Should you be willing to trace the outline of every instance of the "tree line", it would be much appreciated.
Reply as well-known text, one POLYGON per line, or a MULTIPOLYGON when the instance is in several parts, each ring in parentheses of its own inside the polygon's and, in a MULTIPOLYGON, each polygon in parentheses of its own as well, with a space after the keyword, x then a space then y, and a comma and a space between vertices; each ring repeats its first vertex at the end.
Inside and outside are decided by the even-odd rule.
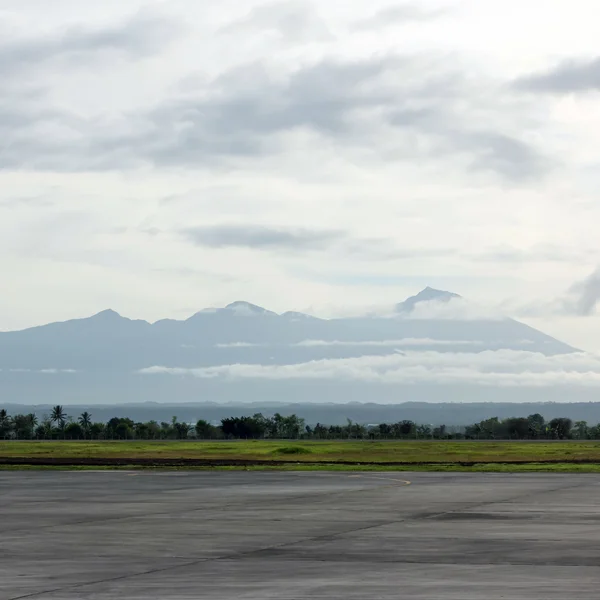
POLYGON ((311 428, 306 426, 304 419, 295 415, 283 416, 277 413, 272 417, 266 417, 261 414, 250 416, 225 418, 217 425, 201 419, 194 424, 180 421, 175 415, 169 422, 158 422, 153 420, 146 422, 136 422, 126 417, 114 417, 105 423, 94 421, 90 412, 83 412, 78 417, 69 416, 63 406, 56 405, 49 414, 40 419, 33 413, 10 416, 5 409, 0 409, 0 439, 11 440, 44 440, 61 439, 80 440, 143 439, 147 440, 190 439, 257 439, 261 438, 292 439, 308 438, 311 428))
POLYGON ((349 420, 346 425, 307 425, 303 419, 294 414, 286 416, 277 413, 271 417, 260 414, 249 416, 223 418, 218 425, 201 419, 194 424, 180 421, 175 416, 168 422, 135 422, 129 418, 113 417, 107 423, 94 421, 90 412, 84 412, 76 417, 68 415, 62 406, 56 405, 49 414, 40 419, 34 414, 19 414, 10 416, 5 409, 0 409, 0 439, 13 440, 50 440, 54 439, 83 440, 116 440, 139 439, 146 440, 229 439, 433 439, 500 440, 504 439, 525 440, 563 439, 592 440, 600 439, 600 424, 591 426, 585 421, 572 422, 570 418, 556 418, 547 422, 541 414, 533 414, 525 418, 510 418, 502 420, 496 417, 462 427, 433 426, 408 420, 370 425, 359 424, 349 420))

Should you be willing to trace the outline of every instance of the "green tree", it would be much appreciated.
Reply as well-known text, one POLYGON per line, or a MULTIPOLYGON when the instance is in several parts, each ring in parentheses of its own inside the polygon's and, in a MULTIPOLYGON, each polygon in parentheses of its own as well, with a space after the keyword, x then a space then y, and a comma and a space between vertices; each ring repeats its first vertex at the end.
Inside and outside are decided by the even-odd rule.
POLYGON ((50 418, 53 423, 57 424, 60 429, 64 428, 67 418, 67 416, 62 406, 61 405, 57 405, 53 407, 50 418))
POLYGON ((192 427, 190 424, 182 422, 178 422, 174 424, 178 439, 187 439, 189 436, 191 429, 192 431, 192 427))
POLYGON ((105 429, 105 438, 110 439, 114 438, 121 439, 128 439, 132 437, 135 424, 130 418, 124 418, 112 417, 107 423, 105 429))
POLYGON ((500 422, 497 416, 482 421, 475 426, 475 430, 478 438, 485 439, 495 439, 509 436, 505 424, 500 422))
POLYGON ((588 425, 586 421, 577 421, 574 426, 574 432, 576 439, 584 440, 589 438, 589 429, 588 425))
POLYGON ((402 436, 409 436, 413 435, 415 426, 415 422, 408 420, 404 420, 399 423, 398 428, 402 436))
POLYGON ((178 439, 187 439, 192 428, 192 427, 189 423, 179 422, 177 417, 173 415, 171 423, 171 430, 172 436, 178 439))
POLYGON ((36 437, 39 439, 51 439, 53 435, 54 430, 53 428, 53 424, 50 418, 45 414, 41 423, 36 429, 36 437))
POLYGON ((345 428, 347 437, 350 438, 360 439, 366 436, 366 427, 360 423, 356 423, 347 417, 347 424, 345 428))
POLYGON ((91 421, 92 415, 88 412, 87 411, 82 413, 78 419, 78 422, 84 431, 84 432, 88 432, 90 427, 92 423, 92 419, 91 421))
POLYGON ((0 409, 0 437, 4 438, 8 437, 11 433, 12 427, 12 422, 10 417, 5 409, 0 409))
POLYGON ((164 422, 160 422, 160 439, 172 439, 176 438, 177 434, 176 430, 172 423, 164 422))
POLYGON ((551 420, 548 426, 551 433, 554 438, 563 439, 568 439, 570 435, 572 427, 572 423, 571 419, 567 418, 556 418, 551 420))
POLYGON ((432 430, 430 426, 426 425, 418 425, 417 428, 417 437, 421 439, 428 438, 432 437, 432 430))
POLYGON ((215 437, 216 433, 216 428, 205 420, 199 419, 195 426, 195 431, 198 438, 211 438, 215 437))
POLYGON ((270 419, 266 418, 261 414, 259 413, 254 415, 254 420, 256 423, 257 427, 264 429, 265 434, 272 438, 280 438, 284 437, 284 417, 279 413, 275 413, 270 419))
POLYGON ((106 428, 104 423, 96 422, 91 424, 89 428, 89 432, 90 438, 95 439, 101 439, 104 435, 106 428))
MULTIPOLYGON (((283 437, 292 439, 300 437, 305 430, 305 421, 301 418, 294 414, 288 416, 283 418, 282 425, 282 429, 283 437)), ((357 437, 360 433, 358 428, 362 428, 362 426, 358 426, 356 433, 357 437)))
POLYGON ((447 436, 447 428, 445 424, 443 424, 438 427, 436 427, 433 431, 433 437, 437 439, 445 439, 447 436))
POLYGON ((378 425, 378 430, 380 437, 387 438, 392 437, 393 431, 392 432, 392 427, 387 423, 382 423, 378 425))
POLYGON ((528 437, 530 432, 529 421, 525 418, 508 418, 503 423, 504 427, 507 429, 508 435, 511 439, 524 439, 528 437))
POLYGON ((133 427, 128 423, 126 419, 123 419, 116 427, 114 430, 115 437, 119 439, 131 439, 133 436, 133 427))
POLYGON ((330 439, 340 439, 344 437, 347 437, 347 433, 345 433, 346 428, 338 425, 332 425, 328 427, 327 437, 330 439))
POLYGON ((27 416, 31 426, 32 430, 38 425, 38 418, 36 414, 34 413, 29 413, 27 416))
POLYGON ((82 439, 85 434, 83 427, 79 423, 75 422, 71 422, 66 425, 64 429, 64 436, 68 439, 82 439))
POLYGON ((527 418, 529 426, 529 433, 530 437, 536 439, 545 437, 546 431, 546 426, 544 417, 540 413, 536 413, 528 416, 527 418))
POLYGON ((221 430, 224 436, 228 438, 248 439, 255 439, 264 438, 266 431, 264 421, 253 417, 229 417, 221 420, 221 430))
POLYGON ((141 439, 145 440, 149 439, 149 429, 147 423, 136 423, 134 427, 134 431, 136 439, 141 439))
POLYGON ((12 427, 14 435, 17 439, 29 439, 33 436, 33 432, 30 420, 28 415, 19 414, 12 417, 12 427))
POLYGON ((318 439, 326 439, 328 436, 328 431, 327 427, 319 423, 317 423, 313 430, 313 437, 314 437, 318 439))
POLYGON ((149 439, 154 439, 152 440, 160 439, 161 435, 161 429, 159 424, 156 421, 152 420, 145 424, 147 427, 148 435, 149 439))
POLYGON ((47 435, 47 430, 44 424, 39 424, 35 429, 34 434, 35 438, 39 440, 46 439, 47 435))

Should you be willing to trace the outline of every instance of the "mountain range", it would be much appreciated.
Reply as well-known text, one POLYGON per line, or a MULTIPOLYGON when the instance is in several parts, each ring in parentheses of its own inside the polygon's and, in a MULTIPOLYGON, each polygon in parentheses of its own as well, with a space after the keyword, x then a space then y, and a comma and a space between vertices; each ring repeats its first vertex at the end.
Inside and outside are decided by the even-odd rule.
POLYGON ((165 319, 154 323, 126 318, 109 309, 87 318, 0 333, 0 392, 5 402, 118 403, 144 401, 327 402, 366 401, 385 402, 413 400, 514 400, 520 397, 544 401, 568 384, 574 383, 574 395, 583 400, 590 389, 584 378, 589 368, 580 351, 518 321, 473 306, 457 294, 429 288, 397 305, 387 314, 345 318, 323 319, 296 312, 279 314, 247 302, 237 301, 223 308, 203 309, 184 321, 165 319), (560 378, 565 372, 577 374, 573 383, 560 378))

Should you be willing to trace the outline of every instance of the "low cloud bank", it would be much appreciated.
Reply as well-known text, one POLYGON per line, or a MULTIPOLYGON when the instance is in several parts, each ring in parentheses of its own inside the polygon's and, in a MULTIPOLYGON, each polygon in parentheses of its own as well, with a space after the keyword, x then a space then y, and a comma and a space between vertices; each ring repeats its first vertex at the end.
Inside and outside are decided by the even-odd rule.
MULTIPOLYGON (((286 344, 239 342, 220 343, 215 345, 216 348, 227 349, 246 348, 269 347, 305 347, 309 348, 314 347, 385 347, 436 346, 470 346, 479 347, 485 344, 483 341, 473 340, 437 340, 429 338, 406 338, 395 340, 366 340, 361 341, 343 340, 329 340, 309 339, 299 342, 291 344, 286 344)), ((525 345, 533 342, 524 339, 521 344, 525 345)))
POLYGON ((600 386, 600 357, 586 353, 577 353, 549 356, 533 352, 503 349, 495 351, 449 353, 430 351, 397 351, 393 354, 382 356, 367 356, 339 359, 327 359, 295 364, 278 365, 234 364, 197 368, 184 368, 157 366, 141 369, 140 374, 152 375, 191 376, 206 379, 224 379, 301 380, 358 381, 367 383, 412 385, 425 383, 446 384, 468 384, 499 387, 526 386, 533 387, 546 387, 558 385, 600 386))

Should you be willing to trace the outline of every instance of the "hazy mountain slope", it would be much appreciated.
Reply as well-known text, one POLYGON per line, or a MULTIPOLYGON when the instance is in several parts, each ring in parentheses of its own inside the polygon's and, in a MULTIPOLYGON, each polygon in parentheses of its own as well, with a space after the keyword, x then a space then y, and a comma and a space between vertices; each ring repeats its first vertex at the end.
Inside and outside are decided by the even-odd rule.
MULTIPOLYGON (((226 307, 202 310, 185 321, 163 320, 153 324, 125 318, 110 309, 88 318, 50 324, 21 331, 0 333, 0 392, 9 399, 28 400, 44 394, 58 397, 93 396, 97 401, 106 395, 110 401, 137 400, 199 400, 198 394, 211 394, 211 399, 235 400, 238 394, 248 394, 247 400, 259 399, 253 395, 283 400, 292 395, 299 401, 311 399, 340 401, 346 399, 352 386, 352 400, 399 399, 393 394, 402 389, 412 395, 403 399, 430 399, 431 391, 423 398, 424 388, 431 384, 455 385, 477 383, 491 372, 504 381, 513 361, 527 370, 544 370, 543 356, 557 369, 555 356, 574 354, 576 349, 519 322, 471 308, 459 295, 429 288, 399 304, 390 315, 325 320, 290 311, 281 315, 245 302, 235 302, 226 307), (470 359, 479 366, 469 375, 470 359)), ((451 393, 438 387, 435 395, 451 393)), ((487 380, 485 394, 491 393, 487 380)))

